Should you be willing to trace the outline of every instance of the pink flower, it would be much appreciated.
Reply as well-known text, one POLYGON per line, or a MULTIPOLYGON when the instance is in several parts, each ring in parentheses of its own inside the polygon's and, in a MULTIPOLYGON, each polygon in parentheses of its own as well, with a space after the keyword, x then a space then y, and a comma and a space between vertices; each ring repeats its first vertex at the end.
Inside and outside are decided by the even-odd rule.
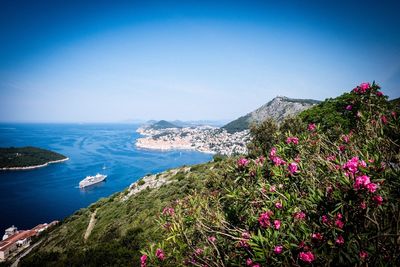
POLYGON ((280 246, 275 246, 274 251, 275 254, 281 254, 283 250, 283 246, 279 245, 280 246))
POLYGON ((278 220, 274 220, 274 225, 277 230, 279 230, 281 226, 281 222, 278 220))
POLYGON ((147 255, 145 254, 143 255, 142 255, 140 259, 141 261, 141 267, 146 267, 147 266, 146 262, 147 260, 147 255))
POLYGON ((172 216, 174 215, 174 209, 169 207, 165 207, 162 212, 163 215, 172 216))
POLYGON ((253 267, 261 267, 260 264, 256 263, 251 266, 253 267))
POLYGON ((288 165, 288 169, 291 174, 293 174, 297 172, 298 172, 298 167, 296 163, 293 162, 288 165))
POLYGON ((305 262, 310 263, 315 260, 315 257, 312 252, 308 251, 309 252, 300 252, 299 256, 300 260, 304 261, 305 262))
POLYGON ((323 223, 327 224, 329 221, 327 216, 326 215, 322 215, 321 218, 322 223, 323 223))
POLYGON ((370 193, 374 193, 377 189, 378 188, 377 184, 373 183, 370 183, 366 185, 366 187, 370 193))
POLYGON ((272 192, 276 192, 276 186, 270 186, 270 187, 269 191, 272 192))
POLYGON ((241 236, 243 239, 250 239, 251 237, 250 233, 246 231, 242 233, 241 236))
POLYGON ((326 160, 328 161, 332 161, 336 160, 336 156, 335 155, 331 155, 327 157, 326 160))
POLYGON ((342 229, 344 226, 344 221, 343 223, 340 219, 336 219, 338 220, 335 220, 335 224, 338 228, 342 229))
POLYGON ((283 206, 281 202, 277 202, 276 201, 275 206, 277 209, 282 209, 283 206))
POLYGON ((249 164, 249 160, 248 160, 245 158, 241 158, 239 159, 238 159, 237 163, 238 167, 245 167, 249 164))
POLYGON ((300 220, 304 220, 306 216, 306 215, 305 213, 300 211, 301 212, 297 212, 294 214, 294 218, 300 220))
POLYGON ((216 239, 215 236, 209 236, 208 239, 209 242, 214 243, 215 243, 216 239))
POLYGON ((359 255, 361 260, 365 260, 368 256, 368 253, 367 252, 362 250, 362 251, 359 252, 359 255))
POLYGON ((204 251, 204 250, 200 248, 196 248, 195 253, 197 255, 201 255, 204 251))
POLYGON ((347 105, 345 109, 349 111, 352 110, 352 105, 347 105))
POLYGON ((379 91, 377 93, 376 91, 376 96, 380 97, 383 96, 383 93, 379 91))
POLYGON ((362 209, 366 209, 367 206, 365 201, 362 201, 360 204, 360 208, 362 209))
POLYGON ((357 172, 359 158, 357 157, 353 157, 352 159, 347 162, 343 165, 343 169, 348 170, 353 173, 357 172))
POLYGON ((252 259, 248 258, 246 261, 246 265, 248 266, 252 266, 253 264, 253 263, 252 259))
POLYGON ((299 141, 297 137, 287 137, 286 142, 288 144, 292 143, 296 145, 297 145, 299 141))
POLYGON ((374 202, 378 205, 382 205, 383 201, 383 200, 382 196, 378 195, 376 195, 372 198, 374 202))
POLYGON ((276 152, 278 150, 274 147, 272 147, 270 152, 269 155, 269 156, 271 160, 276 156, 276 152))
POLYGON ((344 135, 343 134, 342 139, 345 143, 349 143, 350 137, 348 135, 344 135))
POLYGON ((312 239, 317 240, 322 240, 323 239, 323 235, 320 233, 313 233, 312 235, 312 239))
POLYGON ((370 88, 370 84, 367 82, 363 82, 365 83, 361 83, 360 86, 361 89, 366 90, 370 88))
POLYGON ((342 145, 341 144, 338 148, 339 151, 342 152, 346 150, 346 146, 342 145))
POLYGON ((339 235, 336 240, 335 243, 338 245, 343 245, 345 241, 344 242, 344 238, 340 235, 339 235))
POLYGON ((156 251, 156 254, 155 254, 158 259, 162 261, 165 259, 165 255, 162 249, 158 248, 156 251))
POLYGON ((359 175, 356 179, 354 184, 353 185, 354 189, 357 190, 358 190, 365 187, 369 184, 370 184, 370 178, 368 176, 364 175, 360 176, 359 175))
POLYGON ((277 157, 275 157, 272 159, 276 167, 277 166, 284 165, 286 162, 280 158, 276 156, 277 157))
POLYGON ((316 124, 314 123, 312 123, 308 125, 308 131, 311 131, 312 132, 316 130, 316 124))
POLYGON ((261 227, 265 228, 269 226, 270 226, 270 216, 274 214, 273 213, 272 211, 265 211, 267 212, 262 213, 258 219, 258 221, 261 226, 261 227))
POLYGON ((386 116, 384 115, 383 115, 380 117, 383 124, 387 124, 388 121, 386 116))

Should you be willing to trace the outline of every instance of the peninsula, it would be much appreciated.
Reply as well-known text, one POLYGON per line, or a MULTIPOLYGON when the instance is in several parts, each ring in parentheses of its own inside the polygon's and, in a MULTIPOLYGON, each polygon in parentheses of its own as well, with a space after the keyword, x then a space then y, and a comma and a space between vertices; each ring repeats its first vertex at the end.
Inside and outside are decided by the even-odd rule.
POLYGON ((49 164, 61 162, 68 160, 66 156, 55 152, 44 149, 33 147, 27 146, 29 147, 16 147, 0 148, 0 170, 25 170, 43 167, 47 166, 49 164))

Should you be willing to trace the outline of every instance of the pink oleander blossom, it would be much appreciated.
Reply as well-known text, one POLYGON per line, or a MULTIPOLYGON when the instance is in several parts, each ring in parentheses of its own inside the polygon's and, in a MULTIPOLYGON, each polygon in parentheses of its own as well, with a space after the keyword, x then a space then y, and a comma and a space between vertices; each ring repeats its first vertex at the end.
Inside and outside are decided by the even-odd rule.
POLYGON ((142 255, 140 259, 141 263, 141 267, 146 267, 147 265, 147 255, 145 254, 143 255, 142 255))
POLYGON ((270 152, 269 155, 270 159, 272 160, 276 155, 277 149, 274 147, 272 147, 270 152))
POLYGON ((366 209, 367 205, 365 201, 362 201, 360 204, 360 208, 362 209, 366 209))
POLYGON ((336 160, 336 156, 335 155, 331 155, 327 157, 326 160, 328 161, 332 161, 336 160))
POLYGON ((307 129, 309 129, 307 130, 312 132, 316 130, 316 124, 315 123, 310 123, 312 124, 309 124, 307 129))
POLYGON ((209 236, 208 239, 209 242, 214 243, 216 242, 216 237, 214 236, 209 236))
POLYGON ((287 137, 286 142, 288 144, 292 143, 296 145, 299 143, 299 139, 296 137, 287 137))
POLYGON ((348 135, 344 135, 343 134, 342 139, 345 143, 349 143, 350 139, 350 136, 348 135))
POLYGON ((319 241, 323 239, 323 235, 320 233, 313 233, 312 236, 311 236, 313 240, 319 241))
POLYGON ((384 115, 383 114, 380 118, 383 124, 387 124, 388 122, 388 120, 386 116, 384 115))
POLYGON ((272 185, 271 187, 270 185, 269 192, 276 192, 276 186, 272 185))
POLYGON ((347 105, 345 109, 349 111, 352 110, 352 105, 347 105))
POLYGON ((359 254, 359 256, 361 260, 365 260, 368 256, 368 253, 365 251, 360 251, 359 254))
POLYGON ((281 226, 281 224, 280 220, 274 220, 274 225, 276 230, 279 230, 281 226))
POLYGON ((342 229, 344 226, 344 222, 339 219, 336 219, 335 221, 335 225, 340 229, 342 229))
POLYGON ((249 164, 249 160, 245 158, 242 158, 238 159, 237 163, 238 167, 245 167, 249 164))
POLYGON ((173 216, 175 214, 174 212, 174 208, 170 207, 165 207, 162 212, 163 215, 169 216, 173 216))
POLYGON ((297 163, 293 162, 288 165, 288 169, 291 174, 294 174, 298 172, 298 167, 297 163))
POLYGON ((282 209, 283 207, 282 203, 281 202, 277 202, 276 201, 275 206, 277 209, 282 209))
POLYGON ((274 251, 274 253, 278 255, 279 254, 281 254, 283 250, 283 246, 279 245, 280 246, 275 246, 274 251))
POLYGON ((251 237, 250 233, 246 231, 242 233, 241 236, 243 239, 250 239, 251 237))
POLYGON ((263 213, 262 213, 258 219, 258 221, 261 226, 261 227, 265 228, 269 227, 271 223, 270 223, 269 219, 270 221, 270 216, 274 214, 273 213, 272 211, 267 211, 263 213))
POLYGON ((371 193, 377 192, 376 191, 378 187, 378 185, 374 183, 370 183, 366 185, 367 190, 371 193))
POLYGON ((383 204, 383 200, 382 196, 378 195, 375 195, 372 199, 378 206, 383 204))
POLYGON ((294 218, 298 220, 304 220, 306 216, 306 214, 304 212, 300 211, 301 212, 297 212, 294 214, 294 218))
POLYGON ((155 254, 158 259, 162 261, 165 260, 165 255, 163 250, 159 248, 156 250, 156 254, 155 254))
POLYGON ((336 244, 340 246, 341 245, 343 245, 345 241, 344 240, 344 239, 340 234, 335 241, 336 244))
POLYGON ((357 190, 364 188, 369 184, 370 184, 370 178, 368 176, 364 175, 356 177, 355 181, 353 185, 354 189, 357 190))
POLYGON ((346 162, 342 167, 344 170, 354 174, 354 173, 358 172, 359 158, 357 157, 353 157, 353 158, 346 162))
POLYGON ((377 93, 376 91, 376 96, 380 97, 383 96, 383 93, 379 91, 377 93))
POLYGON ((310 263, 314 261, 315 259, 315 257, 312 252, 308 251, 309 252, 300 252, 299 256, 300 260, 304 261, 305 262, 310 263))
POLYGON ((196 248, 195 250, 195 254, 198 256, 202 254, 203 254, 204 250, 200 248, 196 248))
POLYGON ((277 166, 284 165, 286 162, 282 159, 281 158, 276 156, 277 157, 275 157, 272 159, 276 167, 277 166))
POLYGON ((328 217, 326 216, 328 215, 322 215, 321 218, 322 223, 327 224, 329 221, 328 217))
POLYGON ((246 261, 246 265, 248 266, 252 266, 253 264, 253 262, 251 258, 248 258, 246 261))

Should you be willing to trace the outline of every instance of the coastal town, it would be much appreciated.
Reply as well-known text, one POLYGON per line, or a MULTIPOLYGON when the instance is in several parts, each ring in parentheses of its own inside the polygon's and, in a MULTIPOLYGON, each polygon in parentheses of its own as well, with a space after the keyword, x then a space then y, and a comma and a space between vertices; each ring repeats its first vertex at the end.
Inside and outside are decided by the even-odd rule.
POLYGON ((33 237, 38 236, 44 231, 58 224, 58 221, 54 221, 49 223, 40 224, 29 230, 19 230, 14 225, 6 229, 1 241, 0 242, 0 262, 5 261, 16 256, 22 252, 30 247, 31 243, 33 237))
POLYGON ((150 126, 145 126, 138 129, 137 132, 145 136, 136 140, 136 146, 140 148, 163 150, 176 150, 180 149, 185 150, 194 150, 206 153, 226 155, 243 154, 247 154, 247 144, 250 139, 250 134, 248 130, 232 133, 228 133, 225 129, 209 126, 198 126, 178 128, 168 128, 156 129, 150 126))

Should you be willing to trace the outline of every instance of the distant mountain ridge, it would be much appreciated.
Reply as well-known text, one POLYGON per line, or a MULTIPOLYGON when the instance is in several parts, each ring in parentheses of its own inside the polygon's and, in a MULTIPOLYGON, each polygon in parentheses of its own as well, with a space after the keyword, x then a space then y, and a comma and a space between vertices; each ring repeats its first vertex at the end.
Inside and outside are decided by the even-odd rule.
POLYGON ((273 99, 267 103, 255 110, 221 127, 231 133, 241 131, 249 128, 252 123, 258 123, 268 118, 273 118, 279 122, 288 116, 295 115, 302 111, 311 107, 321 102, 321 101, 310 99, 296 99, 290 98, 283 96, 278 96, 273 99))
POLYGON ((176 125, 170 122, 164 120, 160 120, 160 121, 154 123, 149 126, 149 128, 151 128, 157 130, 171 128, 181 128, 181 126, 176 125))

